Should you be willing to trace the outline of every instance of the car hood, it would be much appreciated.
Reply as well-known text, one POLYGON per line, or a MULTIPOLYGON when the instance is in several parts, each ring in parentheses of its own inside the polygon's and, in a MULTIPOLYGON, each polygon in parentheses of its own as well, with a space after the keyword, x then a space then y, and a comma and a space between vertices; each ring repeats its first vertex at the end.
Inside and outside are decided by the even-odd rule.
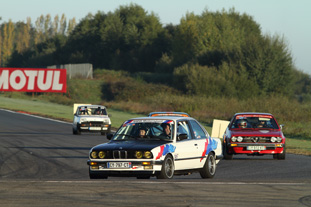
POLYGON ((233 130, 231 131, 232 137, 235 136, 273 136, 277 137, 278 136, 282 136, 282 132, 278 130, 274 130, 264 129, 260 130, 245 129, 241 130, 233 130))
POLYGON ((151 150, 156 147, 166 144, 171 143, 171 142, 160 140, 151 140, 153 141, 147 140, 130 140, 126 141, 110 141, 110 142, 98 145, 92 148, 92 150, 136 150, 151 150))
POLYGON ((103 116, 80 116, 80 118, 79 116, 80 120, 87 121, 109 121, 109 117, 105 115, 101 115, 103 116))

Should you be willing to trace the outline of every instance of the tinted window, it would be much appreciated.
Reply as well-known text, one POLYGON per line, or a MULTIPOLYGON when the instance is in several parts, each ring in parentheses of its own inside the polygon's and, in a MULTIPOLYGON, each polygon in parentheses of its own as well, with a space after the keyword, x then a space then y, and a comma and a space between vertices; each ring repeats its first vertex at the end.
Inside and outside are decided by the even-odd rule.
POLYGON ((188 135, 188 139, 192 139, 192 137, 189 125, 188 124, 186 121, 180 121, 179 123, 178 121, 177 135, 182 134, 186 134, 188 135))
POLYGON ((204 131, 201 127, 196 121, 192 120, 190 122, 193 130, 194 132, 195 138, 207 138, 207 137, 204 131))

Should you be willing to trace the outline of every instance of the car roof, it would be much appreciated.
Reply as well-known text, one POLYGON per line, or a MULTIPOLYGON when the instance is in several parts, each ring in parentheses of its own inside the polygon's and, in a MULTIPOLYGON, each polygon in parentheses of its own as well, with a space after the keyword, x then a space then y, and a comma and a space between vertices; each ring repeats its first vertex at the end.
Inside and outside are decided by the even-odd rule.
POLYGON ((175 120, 175 121, 182 120, 194 120, 194 118, 190 117, 174 116, 156 116, 152 117, 139 117, 128 119, 131 120, 137 120, 141 119, 150 120, 175 120))
POLYGON ((185 117, 189 117, 191 116, 187 113, 183 112, 167 112, 163 111, 165 112, 161 111, 163 112, 153 112, 149 113, 148 117, 149 115, 149 117, 158 116, 174 116, 185 117))
POLYGON ((270 113, 266 113, 258 112, 240 112, 238 113, 237 113, 233 116, 242 115, 267 115, 274 116, 270 113))
POLYGON ((99 105, 80 105, 77 107, 83 107, 92 108, 96 108, 100 107, 103 108, 107 108, 105 106, 99 105))

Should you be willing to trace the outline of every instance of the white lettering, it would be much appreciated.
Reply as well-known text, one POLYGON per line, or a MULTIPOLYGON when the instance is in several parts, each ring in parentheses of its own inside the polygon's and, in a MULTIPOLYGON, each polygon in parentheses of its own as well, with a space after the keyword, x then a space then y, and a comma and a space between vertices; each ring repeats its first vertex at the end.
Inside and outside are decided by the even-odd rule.
POLYGON ((37 71, 27 70, 24 71, 26 75, 27 76, 29 77, 28 82, 28 84, 27 89, 29 90, 33 90, 34 88, 35 78, 37 75, 37 71))
POLYGON ((46 80, 44 84, 44 75, 45 71, 41 71, 43 70, 39 71, 37 83, 38 84, 38 88, 42 90, 47 90, 51 87, 52 81, 53 71, 47 71, 46 80))
POLYGON ((59 83, 60 77, 60 71, 54 71, 53 85, 52 88, 54 90, 61 90, 63 86, 64 85, 59 83))
POLYGON ((26 82, 26 78, 24 74, 21 70, 16 70, 12 72, 10 76, 10 83, 11 87, 15 89, 15 90, 19 90, 23 88, 25 86, 26 82), (16 78, 19 77, 20 80, 18 84, 16 81, 16 78))
POLYGON ((8 87, 8 83, 9 71, 7 70, 3 70, 1 75, 0 76, 0 89, 3 88, 1 89, 6 89, 7 91, 8 87))

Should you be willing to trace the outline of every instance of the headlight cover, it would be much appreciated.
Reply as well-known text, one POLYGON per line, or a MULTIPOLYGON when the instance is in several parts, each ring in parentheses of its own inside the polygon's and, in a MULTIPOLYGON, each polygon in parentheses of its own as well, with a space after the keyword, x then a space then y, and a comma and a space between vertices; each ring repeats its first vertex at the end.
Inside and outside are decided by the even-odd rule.
POLYGON ((237 141, 237 137, 232 137, 231 140, 232 142, 236 142, 237 141))
POLYGON ((145 151, 144 153, 144 157, 148 159, 152 158, 152 153, 149 151, 145 151))
POLYGON ((143 156, 143 152, 141 151, 136 151, 135 154, 135 156, 137 159, 141 159, 143 156))
POLYGON ((272 137, 271 136, 270 141, 274 143, 275 141, 276 143, 277 139, 276 137, 272 137))
POLYGON ((106 155, 107 154, 103 151, 101 151, 98 153, 98 157, 101 159, 104 159, 106 155))
POLYGON ((96 159, 97 157, 98 156, 96 151, 92 151, 91 154, 91 158, 96 159))
POLYGON ((240 142, 244 141, 243 140, 243 137, 239 136, 238 138, 237 136, 237 141, 240 142))

